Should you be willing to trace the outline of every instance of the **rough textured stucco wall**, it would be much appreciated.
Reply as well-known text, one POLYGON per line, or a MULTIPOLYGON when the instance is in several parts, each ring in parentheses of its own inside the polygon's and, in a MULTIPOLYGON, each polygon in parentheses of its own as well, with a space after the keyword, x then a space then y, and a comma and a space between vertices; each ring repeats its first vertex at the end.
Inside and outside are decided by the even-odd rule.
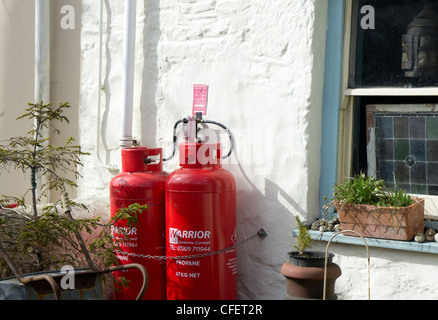
MULTIPOLYGON (((318 215, 318 197, 321 101, 323 80, 327 1, 297 0, 292 1, 194 0, 157 0, 153 1, 138 1, 134 106, 134 137, 147 147, 163 147, 166 155, 171 152, 173 126, 176 121, 191 113, 193 83, 209 84, 208 118, 223 123, 233 131, 237 142, 235 154, 224 166, 236 176, 238 188, 238 241, 255 234, 263 225, 270 235, 262 242, 256 239, 238 248, 238 289, 240 299, 282 299, 285 292, 285 283, 279 271, 292 242, 293 217, 297 214, 314 218, 318 215)), ((121 93, 123 25, 123 2, 106 0, 104 9, 103 66, 102 70, 104 90, 99 91, 98 75, 99 1, 83 0, 82 31, 81 143, 85 151, 91 152, 94 156, 84 159, 83 178, 79 182, 78 198, 89 204, 96 214, 105 214, 108 209, 108 183, 115 173, 103 168, 95 156, 97 149, 96 131, 100 131, 99 152, 103 164, 119 164, 118 144, 121 93), (99 107, 101 122, 97 122, 99 107), (97 105, 101 93, 101 106, 97 105)), ((178 167, 175 158, 164 167, 169 172, 178 167)))

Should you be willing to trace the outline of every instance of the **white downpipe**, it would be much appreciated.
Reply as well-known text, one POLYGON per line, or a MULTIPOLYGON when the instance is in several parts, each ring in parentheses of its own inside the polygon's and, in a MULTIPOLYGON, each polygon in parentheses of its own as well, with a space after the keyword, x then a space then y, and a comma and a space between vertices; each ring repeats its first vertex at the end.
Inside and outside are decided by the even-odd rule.
MULTIPOLYGON (((35 46, 34 68, 34 103, 41 103, 42 100, 45 104, 49 103, 50 97, 50 42, 51 38, 50 33, 50 0, 35 0, 35 41, 34 48, 35 46)), ((40 183, 38 183, 35 190, 37 199, 40 196, 40 183)), ((47 130, 40 133, 44 136, 48 135, 47 130)), ((37 177, 33 176, 32 179, 34 184, 37 177)), ((51 198, 49 193, 47 200, 51 198)), ((35 127, 37 125, 35 119, 35 127)), ((40 182, 44 183, 47 181, 42 181, 40 182)))
POLYGON ((48 104, 50 97, 50 0, 35 0, 35 72, 34 95, 35 104, 43 101, 48 104))
POLYGON ((132 130, 133 114, 134 74, 135 48, 136 14, 136 8, 137 0, 125 0, 125 20, 124 39, 123 50, 124 48, 123 59, 122 98, 121 128, 119 144, 121 148, 130 147, 133 145, 132 130))

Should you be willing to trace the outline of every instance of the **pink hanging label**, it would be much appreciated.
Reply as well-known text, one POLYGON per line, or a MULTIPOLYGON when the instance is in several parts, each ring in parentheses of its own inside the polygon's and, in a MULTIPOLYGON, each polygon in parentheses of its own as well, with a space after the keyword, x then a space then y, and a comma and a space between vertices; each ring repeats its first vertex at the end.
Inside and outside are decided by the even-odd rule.
POLYGON ((206 115, 207 106, 208 94, 208 85, 196 84, 194 85, 193 106, 193 115, 194 115, 198 112, 202 112, 202 115, 206 115))

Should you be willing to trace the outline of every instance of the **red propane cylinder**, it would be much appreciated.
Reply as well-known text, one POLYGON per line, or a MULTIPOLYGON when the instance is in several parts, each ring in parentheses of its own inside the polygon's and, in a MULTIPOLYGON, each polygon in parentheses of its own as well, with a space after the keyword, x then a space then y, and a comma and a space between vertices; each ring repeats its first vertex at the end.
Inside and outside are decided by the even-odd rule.
POLYGON ((220 144, 197 143, 181 143, 180 148, 180 168, 168 176, 166 184, 166 251, 168 257, 185 257, 181 259, 167 259, 167 299, 172 300, 233 300, 237 298, 237 257, 235 248, 219 253, 214 252, 233 246, 236 241, 236 184, 233 175, 222 168, 220 161, 221 157, 221 149, 220 144), (212 254, 201 257, 197 255, 212 254), (196 257, 185 258, 191 255, 196 257))
MULTIPOLYGON (((165 186, 166 176, 163 172, 162 159, 162 149, 150 149, 142 147, 136 147, 122 149, 122 172, 111 180, 110 186, 111 218, 115 215, 117 210, 135 203, 142 205, 147 204, 149 208, 138 215, 138 224, 131 229, 127 228, 126 221, 118 221, 112 231, 114 239, 123 237, 118 228, 126 228, 129 238, 121 247, 127 255, 122 254, 118 256, 120 264, 140 263, 146 268, 149 276, 149 285, 142 300, 159 300, 166 299, 166 270, 165 259, 148 259, 144 257, 136 257, 128 254, 134 254, 158 256, 165 256, 166 251, 165 238, 165 186)), ((122 287, 115 291, 114 296, 115 300, 131 300, 135 299, 141 288, 143 280, 141 273, 137 270, 132 269, 125 271, 117 272, 116 276, 124 277, 130 280, 128 288, 122 287)))

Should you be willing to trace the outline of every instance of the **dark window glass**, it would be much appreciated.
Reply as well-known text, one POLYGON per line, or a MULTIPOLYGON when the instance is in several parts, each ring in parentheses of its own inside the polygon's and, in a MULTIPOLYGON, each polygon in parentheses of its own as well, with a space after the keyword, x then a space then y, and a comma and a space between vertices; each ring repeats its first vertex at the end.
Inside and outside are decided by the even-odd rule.
POLYGON ((354 2, 353 26, 351 43, 352 47, 351 63, 349 83, 350 88, 383 87, 399 87, 403 88, 433 86, 438 86, 438 33, 433 28, 438 31, 438 0, 359 0, 354 2), (408 34, 408 26, 413 33, 412 24, 426 21, 428 21, 428 30, 424 29, 420 32, 427 34, 419 37, 407 36, 402 40, 404 35, 408 34), (427 65, 420 74, 407 76, 407 65, 415 69, 414 65, 425 61, 427 65), (361 23, 363 19, 374 19, 367 24, 374 23, 374 29, 364 29, 361 23), (416 53, 411 52, 412 57, 417 57, 414 63, 406 61, 409 50, 413 50, 418 46, 416 53), (360 12, 364 6, 372 6, 373 12, 360 12), (429 26, 435 22, 436 26, 429 26), (416 40, 418 45, 413 45, 416 40), (412 46, 408 49, 408 43, 412 46), (402 58, 404 54, 404 49, 406 57, 402 58))

